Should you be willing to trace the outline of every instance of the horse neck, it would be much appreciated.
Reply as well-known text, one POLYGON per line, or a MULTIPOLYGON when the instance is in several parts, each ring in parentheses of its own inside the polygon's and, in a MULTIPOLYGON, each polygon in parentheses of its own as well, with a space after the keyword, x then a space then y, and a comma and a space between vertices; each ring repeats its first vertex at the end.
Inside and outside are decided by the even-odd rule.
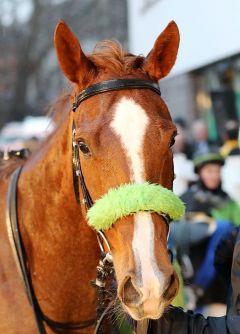
POLYGON ((20 228, 36 295, 42 309, 47 316, 59 321, 77 321, 91 318, 94 311, 95 294, 88 282, 94 278, 98 257, 98 250, 95 233, 86 225, 83 213, 77 205, 73 189, 72 172, 72 139, 71 134, 72 116, 68 116, 61 127, 49 140, 46 146, 41 149, 25 166, 20 177, 18 189, 18 211, 20 228), (87 298, 90 306, 82 309, 81 304, 82 298, 87 298))
MULTIPOLYGON (((56 216, 61 216, 65 220, 71 209, 73 214, 72 219, 77 218, 81 223, 84 219, 81 209, 77 207, 73 189, 72 174, 72 142, 71 129, 72 119, 71 115, 67 115, 63 123, 46 141, 35 155, 27 162, 22 171, 19 183, 19 197, 20 207, 24 208, 25 203, 30 201, 27 205, 32 205, 40 207, 46 206, 42 214, 39 211, 37 217, 41 218, 35 221, 31 219, 30 225, 34 228, 39 228, 43 229, 42 218, 47 225, 52 224, 56 221, 56 216), (54 214, 49 220, 45 222, 45 217, 53 213, 54 209, 54 214), (64 205, 63 209, 60 205, 64 205)), ((31 212, 31 217, 34 216, 34 212, 31 212)))

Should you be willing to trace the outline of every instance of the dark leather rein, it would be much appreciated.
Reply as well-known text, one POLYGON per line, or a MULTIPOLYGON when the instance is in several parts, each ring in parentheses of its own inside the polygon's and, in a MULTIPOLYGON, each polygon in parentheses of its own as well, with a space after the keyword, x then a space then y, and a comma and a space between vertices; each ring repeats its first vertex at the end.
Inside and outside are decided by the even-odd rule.
MULTIPOLYGON (((32 306, 38 331, 41 334, 47 334, 44 324, 46 324, 54 331, 60 332, 74 330, 80 330, 93 325, 96 321, 96 319, 92 319, 78 323, 61 323, 50 319, 42 312, 33 288, 31 277, 27 263, 26 253, 21 236, 19 226, 17 214, 17 186, 22 167, 18 167, 14 172, 11 178, 7 198, 7 218, 11 231, 10 231, 13 248, 19 269, 24 282, 27 295, 32 306)), ((110 80, 95 84, 82 91, 77 97, 73 105, 73 111, 75 111, 83 101, 95 95, 106 92, 119 90, 140 89, 149 89, 160 95, 161 95, 158 84, 150 81, 138 79, 117 79, 115 80, 110 80)), ((73 175, 74 191, 77 203, 80 205, 80 195, 79 188, 81 187, 83 197, 83 201, 87 210, 94 204, 85 183, 81 167, 79 151, 78 145, 75 140, 75 125, 73 122, 73 140, 72 161, 73 175)), ((104 256, 109 267, 109 263, 107 258, 101 241, 105 242, 108 245, 107 241, 103 233, 99 232, 97 236, 102 254, 102 258, 104 256)), ((99 289, 104 288, 105 284, 104 280, 99 282, 99 289)), ((109 269, 112 274, 111 268, 109 269)))

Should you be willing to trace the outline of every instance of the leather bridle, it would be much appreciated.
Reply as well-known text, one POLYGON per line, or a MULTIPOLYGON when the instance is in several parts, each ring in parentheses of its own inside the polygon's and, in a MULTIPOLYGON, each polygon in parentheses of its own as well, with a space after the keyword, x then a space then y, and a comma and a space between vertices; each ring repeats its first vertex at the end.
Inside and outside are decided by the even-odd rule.
MULTIPOLYGON (((7 226, 9 226, 8 234, 13 245, 14 254, 17 260, 17 264, 24 282, 28 298, 32 306, 39 334, 47 334, 44 323, 48 325, 53 331, 80 330, 93 325, 96 321, 96 319, 92 319, 78 323, 60 323, 48 318, 42 311, 39 304, 34 291, 29 270, 27 264, 26 254, 19 227, 17 212, 17 186, 22 167, 18 167, 14 172, 11 179, 8 191, 7 202, 7 226)), ((75 101, 72 108, 74 112, 84 100, 96 95, 111 91, 135 89, 149 89, 161 96, 160 88, 157 83, 150 81, 139 79, 116 79, 101 82, 93 85, 80 92, 75 101)), ((94 204, 85 183, 82 171, 78 144, 75 139, 75 135, 76 131, 74 121, 72 129, 73 129, 72 140, 73 144, 72 153, 72 163, 74 190, 75 195, 78 205, 81 205, 79 188, 81 187, 84 204, 87 210, 94 204)), ((111 264, 110 249, 108 242, 103 232, 99 231, 97 233, 97 239, 102 253, 100 262, 102 263, 106 262, 108 266, 111 264), (106 254, 103 245, 105 243, 108 250, 106 254)), ((94 284, 102 288, 105 283, 96 280, 94 284)))
MULTIPOLYGON (((158 84, 151 81, 144 80, 140 79, 115 79, 101 82, 93 85, 80 92, 75 101, 72 108, 74 113, 82 102, 91 97, 105 92, 122 90, 137 89, 149 89, 161 96, 160 88, 158 84)), ((90 195, 84 180, 84 177, 82 171, 78 144, 75 139, 76 127, 73 121, 72 132, 73 151, 72 158, 73 174, 74 190, 76 199, 78 204, 80 205, 79 183, 82 190, 83 197, 83 201, 87 210, 89 210, 93 204, 93 202, 90 195)))
MULTIPOLYGON (((149 89, 161 96, 161 92, 158 84, 152 81, 145 80, 133 78, 129 79, 116 79, 104 81, 93 85, 80 92, 75 101, 72 108, 74 113, 82 102, 91 97, 105 92, 114 91, 134 89, 149 89)), ((92 207, 93 203, 91 196, 86 185, 82 171, 78 144, 75 139, 76 129, 75 123, 73 120, 72 131, 72 140, 73 146, 72 163, 74 190, 77 203, 80 205, 80 201, 79 184, 81 187, 83 198, 83 202, 87 211, 92 207)), ((110 251, 109 243, 108 242, 102 231, 97 231, 97 239, 103 256, 104 248, 102 241, 106 244, 109 251, 110 251)))

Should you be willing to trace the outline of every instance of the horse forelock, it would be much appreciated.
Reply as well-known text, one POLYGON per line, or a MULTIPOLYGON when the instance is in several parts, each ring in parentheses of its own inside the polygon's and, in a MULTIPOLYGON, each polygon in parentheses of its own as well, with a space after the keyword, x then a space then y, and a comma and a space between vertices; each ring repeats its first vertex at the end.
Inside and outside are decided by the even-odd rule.
POLYGON ((90 60, 94 63, 97 68, 103 68, 112 71, 116 74, 122 75, 127 74, 127 75, 132 74, 136 74, 136 70, 140 73, 144 73, 142 66, 143 62, 145 58, 142 56, 136 56, 128 52, 122 47, 120 43, 114 40, 103 40, 98 43, 94 49, 92 54, 88 56, 90 60))

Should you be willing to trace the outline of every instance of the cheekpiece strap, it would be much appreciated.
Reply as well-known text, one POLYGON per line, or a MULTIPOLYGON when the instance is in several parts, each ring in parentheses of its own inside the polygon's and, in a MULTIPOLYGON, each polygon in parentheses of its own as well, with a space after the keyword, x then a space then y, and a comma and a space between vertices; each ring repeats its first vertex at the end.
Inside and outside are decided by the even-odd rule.
POLYGON ((81 102, 95 95, 106 92, 111 91, 117 90, 132 89, 149 89, 161 96, 161 92, 158 84, 154 82, 146 80, 138 79, 115 79, 113 80, 109 80, 98 83, 91 86, 82 91, 77 97, 75 103, 74 101, 72 110, 74 111, 77 109, 81 102))
POLYGON ((75 135, 76 131, 75 123, 73 121, 72 128, 72 163, 73 181, 74 191, 76 200, 79 206, 80 204, 80 200, 79 185, 79 181, 78 176, 80 172, 80 168, 79 164, 80 160, 79 153, 79 149, 77 143, 75 139, 75 135))
POLYGON ((77 143, 75 139, 75 135, 76 131, 75 123, 73 121, 72 128, 72 162, 73 180, 74 190, 77 203, 80 205, 80 198, 79 185, 81 186, 83 197, 83 202, 87 210, 90 209, 93 204, 93 202, 86 186, 81 167, 81 163, 80 159, 79 148, 77 143))

